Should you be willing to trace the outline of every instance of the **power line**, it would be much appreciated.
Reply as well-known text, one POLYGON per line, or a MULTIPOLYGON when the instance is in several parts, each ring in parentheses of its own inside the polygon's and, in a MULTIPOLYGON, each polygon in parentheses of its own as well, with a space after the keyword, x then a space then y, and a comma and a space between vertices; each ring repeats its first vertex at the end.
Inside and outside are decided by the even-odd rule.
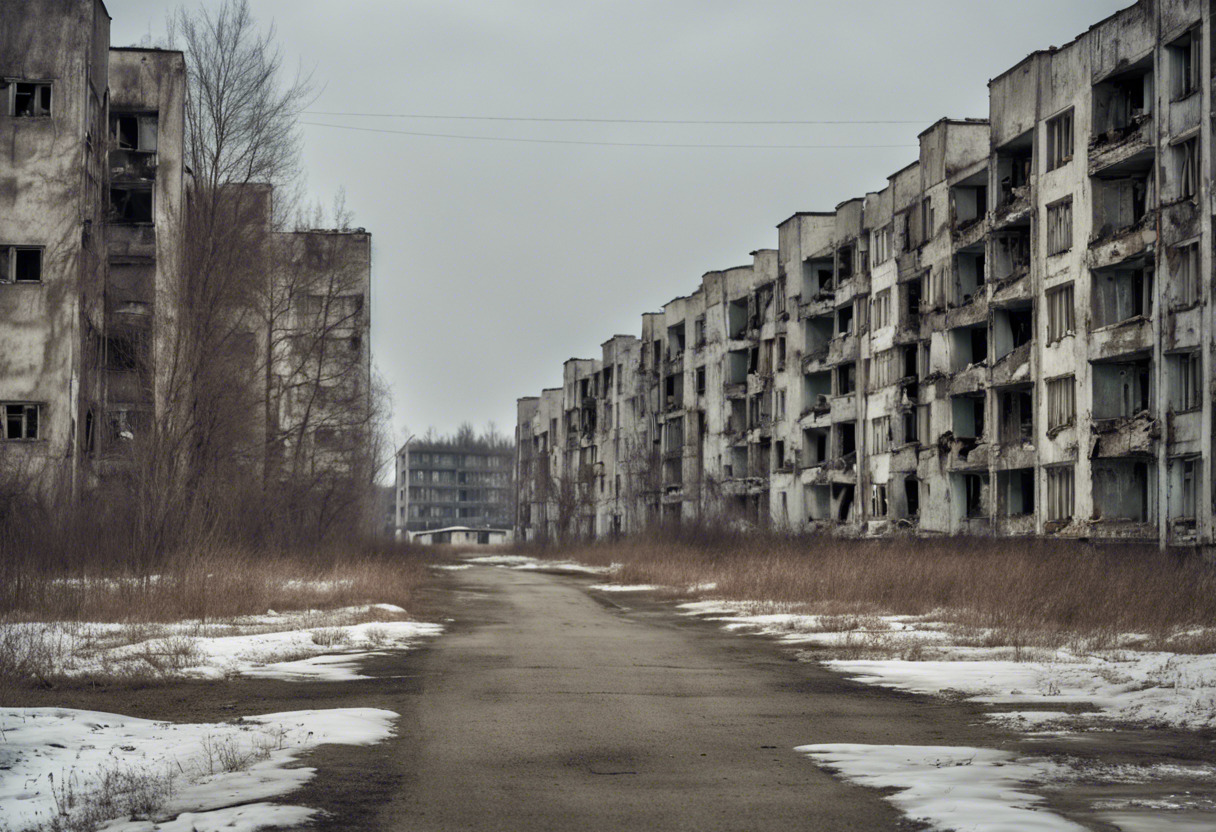
POLYGON ((483 141, 616 147, 622 147, 732 149, 877 149, 918 147, 913 144, 873 144, 869 145, 847 144, 716 144, 627 142, 526 138, 403 131, 303 121, 301 125, 363 132, 421 137, 483 141))
POLYGON ((388 113, 369 113, 314 111, 305 111, 304 115, 343 117, 486 121, 510 122, 577 123, 670 125, 902 125, 931 123, 933 119, 903 120, 712 120, 664 119, 577 118, 494 116, 388 113))

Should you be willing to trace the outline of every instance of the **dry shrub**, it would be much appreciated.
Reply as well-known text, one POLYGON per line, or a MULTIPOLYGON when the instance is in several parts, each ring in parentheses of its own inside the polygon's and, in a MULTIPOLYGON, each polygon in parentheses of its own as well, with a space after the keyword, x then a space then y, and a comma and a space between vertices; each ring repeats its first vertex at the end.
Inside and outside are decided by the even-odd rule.
MULTIPOLYGON (((762 599, 824 613, 941 614, 957 624, 991 630, 999 643, 1025 645, 1083 637, 1088 648, 1113 645, 1120 634, 1142 633, 1157 641, 1185 629, 1216 626, 1216 569, 1193 553, 1163 552, 1151 547, 1024 539, 910 538, 859 541, 817 536, 795 536, 698 526, 691 529, 652 532, 622 541, 535 550, 533 554, 574 559, 594 564, 622 563, 615 579, 624 584, 658 584, 680 588, 714 583, 713 597, 739 601, 762 599)), ((1193 639, 1197 645, 1210 643, 1210 637, 1193 639)))

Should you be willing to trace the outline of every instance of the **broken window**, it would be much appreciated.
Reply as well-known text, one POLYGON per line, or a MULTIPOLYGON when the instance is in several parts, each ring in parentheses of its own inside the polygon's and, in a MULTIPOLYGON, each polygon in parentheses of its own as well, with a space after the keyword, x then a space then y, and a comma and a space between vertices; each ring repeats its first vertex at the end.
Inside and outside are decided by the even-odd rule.
POLYGON ((1046 292, 1046 301, 1048 317, 1048 344, 1053 343, 1060 340, 1067 335, 1072 335, 1075 331, 1075 309, 1073 284, 1052 288, 1046 292))
POLYGON ((903 412, 902 417, 903 439, 903 444, 913 444, 917 442, 919 438, 919 434, 917 422, 918 412, 918 408, 911 408, 903 412))
POLYGON ((748 326, 748 298, 740 298, 730 302, 728 306, 728 337, 732 339, 739 339, 744 337, 748 326))
POLYGON ((841 396, 848 395, 854 393, 856 389, 856 364, 851 362, 843 364, 836 369, 837 387, 836 395, 841 396))
POLYGON ((1059 254, 1072 248, 1073 243, 1072 198, 1070 197, 1048 206, 1047 211, 1047 242, 1049 255, 1059 254))
POLYGON ((1199 90, 1201 78, 1202 59, 1201 46, 1202 41, 1199 29, 1194 29, 1170 45, 1168 49, 1171 66, 1172 96, 1173 100, 1179 100, 1189 96, 1199 90))
POLYGON ((921 240, 926 242, 932 239, 936 231, 934 208, 931 198, 927 197, 922 200, 921 206, 922 234, 921 240))
POLYGON ((923 285, 924 277, 903 284, 899 287, 902 298, 901 306, 904 314, 903 325, 910 328, 919 328, 923 291, 923 285))
POLYGON ((1170 464, 1175 473, 1175 492, 1171 514, 1173 519, 1184 520, 1193 520, 1197 514, 1199 484, 1202 462, 1200 457, 1171 459, 1170 464))
POLYGON ((984 436, 985 420, 985 400, 983 395, 962 395, 952 397, 953 433, 956 438, 963 439, 980 439, 984 436))
POLYGON ((1176 308, 1186 308, 1198 303, 1202 296, 1200 252, 1198 242, 1174 248, 1173 261, 1175 278, 1171 283, 1171 290, 1176 308))
POLYGON ((884 518, 888 515, 887 484, 875 484, 871 486, 871 505, 870 509, 871 517, 878 518, 884 518))
POLYGON ((1048 170, 1054 170, 1071 161, 1074 154, 1074 132, 1073 127, 1074 111, 1070 110, 1047 122, 1047 146, 1048 170))
POLYGON ((1003 516, 1026 516, 1034 513, 1035 480, 1033 468, 998 472, 998 484, 1000 503, 1000 511, 1003 516))
POLYGON ((1075 376, 1070 376, 1047 380, 1048 429, 1053 430, 1074 424, 1076 411, 1075 398, 1075 376))
POLYGON ((988 338, 988 331, 986 325, 971 327, 960 327, 950 331, 952 346, 951 354, 952 362, 952 370, 956 372, 964 370, 973 365, 984 364, 987 360, 988 338))
POLYGON ((6 246, 0 245, 0 283, 40 283, 42 277, 43 251, 42 247, 24 246, 6 246))
POLYGON ((695 375, 696 392, 698 396, 703 396, 706 391, 706 371, 704 367, 696 368, 695 375))
POLYGON ((854 249, 850 246, 844 246, 839 249, 837 253, 837 275, 840 282, 852 277, 854 271, 854 249))
POLYGON ((890 416, 883 416, 873 419, 871 423, 872 431, 872 453, 878 454, 889 453, 891 446, 891 438, 890 416))
POLYGON ((1144 461, 1121 459, 1119 460, 1096 460, 1092 468, 1092 489, 1095 520, 1142 523, 1152 521, 1155 472, 1155 467, 1144 461))
POLYGON ((3 107, 3 114, 20 117, 46 117, 51 115, 52 87, 51 82, 35 82, 6 79, 0 82, 0 103, 3 107))
POLYGON ((826 371, 804 375, 804 399, 808 410, 828 408, 828 400, 832 394, 831 372, 826 371))
POLYGON ((4 439, 8 441, 25 440, 36 440, 40 438, 40 404, 20 403, 2 403, 0 407, 3 411, 4 419, 4 439))
POLYGON ((964 483, 965 505, 966 517, 971 519, 984 517, 987 513, 984 504, 984 498, 988 479, 988 475, 974 474, 965 474, 963 477, 964 483))
POLYGON ((156 153, 158 142, 158 120, 157 115, 112 113, 111 118, 111 134, 115 149, 147 153, 156 153))
POLYGON ((669 327, 667 336, 668 346, 668 359, 673 360, 681 356, 685 350, 685 326, 683 322, 669 327))
POLYGON ((1033 441, 1033 395, 1031 389, 1018 389, 1014 390, 1003 390, 998 393, 998 405, 1000 412, 999 437, 1001 442, 1009 444, 1028 442, 1033 441))
POLYGON ((847 457, 856 453, 856 425, 851 422, 844 422, 835 424, 837 439, 837 449, 839 457, 847 457))
POLYGON ((953 187, 950 192, 953 225, 956 230, 963 230, 973 225, 985 216, 987 211, 987 170, 984 170, 953 187))
POLYGON ((694 348, 699 349, 706 345, 706 319, 703 315, 694 320, 694 348))
POLYGON ((1092 407, 1094 419, 1128 419, 1150 411, 1152 378, 1151 362, 1148 358, 1135 361, 1115 362, 1097 362, 1093 363, 1092 384, 1093 400, 1092 407))
POLYGON ((1170 370, 1170 406, 1176 412, 1190 411, 1202 406, 1202 366, 1201 355, 1198 351, 1192 353, 1171 355, 1167 357, 1170 370))
POLYGON ((998 208, 1008 207, 1028 197, 1028 187, 1033 167, 1033 131, 1028 131, 997 151, 997 177, 1000 190, 998 208))
POLYGON ((151 186, 113 184, 110 189, 110 216, 112 222, 128 224, 150 224, 154 222, 153 213, 153 191, 151 186))
POLYGON ((814 467, 822 464, 827 460, 828 432, 818 429, 803 429, 803 443, 802 466, 807 467, 814 467))
POLYGON ((1154 96, 1153 60, 1151 56, 1134 68, 1118 76, 1113 77, 1095 86, 1093 90, 1093 110, 1094 114, 1093 135, 1098 136, 1125 129, 1137 123, 1151 113, 1154 96))
POLYGON ((954 305, 966 305, 980 293, 980 288, 986 283, 986 258, 983 243, 958 252, 954 260, 954 292, 951 300, 954 305))
POLYGON ((1028 306, 997 309, 993 318, 993 343, 995 357, 999 360, 1031 341, 1033 330, 1033 308, 1028 306))
POLYGON ((850 304, 838 309, 836 315, 837 322, 836 335, 844 335, 851 334, 854 330, 854 313, 853 306, 850 304))
POLYGON ((1091 278, 1092 325, 1095 329, 1120 323, 1139 317, 1148 318, 1152 313, 1154 274, 1152 264, 1144 263, 1143 265, 1127 264, 1112 268, 1093 271, 1091 278))
POLYGON ((1197 136, 1178 143, 1174 145, 1173 151, 1178 188, 1177 196, 1182 199, 1194 198, 1198 195, 1200 170, 1199 165, 1199 140, 1197 136))

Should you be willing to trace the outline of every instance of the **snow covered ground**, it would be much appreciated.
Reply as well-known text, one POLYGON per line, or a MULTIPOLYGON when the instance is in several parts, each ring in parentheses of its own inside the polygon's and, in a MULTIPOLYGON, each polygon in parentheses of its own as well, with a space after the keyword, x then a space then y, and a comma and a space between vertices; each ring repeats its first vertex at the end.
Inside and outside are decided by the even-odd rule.
POLYGON ((0 829, 15 831, 51 827, 54 821, 69 829, 123 817, 104 826, 108 832, 203 832, 296 826, 317 815, 314 809, 265 802, 296 790, 313 777, 316 770, 295 765, 300 755, 322 744, 370 745, 390 737, 396 712, 366 708, 303 711, 249 716, 223 724, 175 724, 104 713, 52 708, 0 708, 0 829))
MULTIPOLYGON (((721 622, 726 629, 767 634, 794 648, 816 648, 838 658, 823 658, 823 665, 867 684, 932 695, 957 696, 988 704, 1026 706, 1026 710, 994 712, 992 719, 1017 727, 1024 725, 1042 729, 1044 721, 1075 728, 1118 721, 1186 728, 1216 728, 1216 654, 1196 655, 1124 648, 1096 650, 984 646, 996 640, 987 631, 971 631, 949 625, 932 616, 812 615, 778 611, 778 604, 702 601, 681 604, 682 611, 721 622), (1083 713, 1059 713, 1064 705, 1083 706, 1083 713)), ((1141 637, 1129 635, 1123 641, 1130 643, 1141 637)))
POLYGON ((572 561, 545 560, 519 555, 484 555, 465 558, 466 564, 480 566, 494 566, 523 571, 534 571, 560 573, 573 573, 595 575, 607 575, 616 571, 620 565, 602 566, 591 566, 572 561))
MULTIPOLYGON (((812 615, 782 603, 706 600, 679 604, 682 612, 718 622, 729 631, 768 635, 809 659, 865 684, 936 696, 965 699, 991 706, 986 718, 1029 737, 1066 738, 1117 731, 1121 725, 1216 729, 1216 656, 1131 649, 1147 640, 1134 633, 1114 640, 1118 648, 1097 650, 1082 645, 1053 649, 1003 644, 1000 634, 948 624, 945 615, 812 615)), ((1124 832, 1193 832, 1216 829, 1216 766, 1171 764, 1095 765, 1093 759, 1022 757, 1010 752, 976 748, 845 745, 816 745, 797 749, 843 778, 865 786, 893 790, 888 799, 903 812, 935 829, 983 832, 1068 832, 1085 828, 1044 808, 1045 796, 1055 790, 1089 789, 1092 816, 1124 832)), ((622 592, 672 591, 671 587, 605 585, 594 590, 622 592)), ((1191 632, 1179 636, 1193 641, 1208 634, 1191 632)))
POLYGON ((380 650, 408 648, 420 639, 441 633, 441 625, 404 620, 405 610, 387 603, 334 610, 267 614, 207 622, 190 621, 161 625, 90 623, 0 623, 0 648, 9 662, 26 664, 43 677, 142 676, 198 678, 225 678, 244 676, 302 681, 341 681, 362 678, 356 670, 358 662, 380 650))

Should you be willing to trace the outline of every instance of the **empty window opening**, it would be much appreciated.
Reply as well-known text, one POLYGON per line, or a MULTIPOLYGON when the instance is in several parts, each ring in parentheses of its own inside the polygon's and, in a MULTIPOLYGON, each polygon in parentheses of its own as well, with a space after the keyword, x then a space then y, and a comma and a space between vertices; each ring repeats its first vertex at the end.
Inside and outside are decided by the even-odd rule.
POLYGON ((855 363, 847 363, 836 368, 836 377, 837 381, 836 390, 836 396, 844 396, 854 393, 856 389, 856 367, 855 363))
POLYGON ((1033 468, 998 472, 998 487, 1000 494, 1000 511, 1003 516, 1025 516, 1034 514, 1035 477, 1033 468))
POLYGON ((1033 308, 1029 306, 998 309, 993 316, 993 344, 995 357, 998 361, 1031 341, 1033 333, 1033 308))
POLYGON ((1202 469, 1202 460, 1198 456, 1169 460, 1172 475, 1170 507, 1170 518, 1178 520, 1194 520, 1197 516, 1199 481, 1202 469))
POLYGON ((887 517, 888 512, 887 488, 886 484, 875 484, 871 486, 871 502, 870 511, 871 517, 880 519, 887 517))
POLYGON ((872 454, 884 454, 890 451, 892 441, 891 428, 891 421, 889 416, 882 416, 872 420, 871 424, 872 454))
POLYGON ((987 183, 988 173, 986 169, 954 186, 950 192, 953 225, 956 230, 963 230, 973 225, 985 216, 987 209, 987 183))
POLYGON ((953 420, 953 433, 956 438, 963 439, 980 439, 984 436, 985 402, 983 396, 968 395, 956 396, 951 399, 953 420))
POLYGON ((855 423, 849 422, 842 422, 835 425, 837 440, 837 458, 847 458, 856 453, 856 427, 855 423))
POLYGON ((1128 362, 1098 362, 1093 364, 1093 395, 1092 409, 1094 419, 1107 419, 1132 418, 1142 413, 1150 412, 1152 377, 1150 359, 1128 362))
POLYGON ((42 247, 24 246, 6 246, 0 245, 0 283, 38 283, 42 281, 43 258, 43 251, 42 247))
POLYGON ((728 306, 728 338, 737 339, 743 338, 747 330, 749 317, 748 310, 748 298, 740 298, 730 302, 728 306))
POLYGON ((1168 46, 1171 77, 1171 96, 1173 100, 1179 100, 1199 91, 1202 65, 1201 38, 1200 31, 1196 28, 1168 46))
POLYGON ((915 518, 919 517, 920 509, 920 481, 914 476, 910 476, 904 479, 904 486, 906 506, 906 516, 910 518, 915 518))
POLYGON ((841 336, 851 334, 854 330, 854 313, 853 306, 850 304, 838 309, 836 313, 836 334, 841 336))
POLYGON ((951 342, 952 370, 956 372, 964 370, 973 365, 985 364, 987 360, 988 334, 987 327, 982 325, 971 327, 960 327, 950 331, 951 342))
POLYGON ((746 384, 749 366, 749 352, 745 350, 737 350, 727 353, 727 366, 726 383, 729 385, 746 384))
POLYGON ((822 259, 816 260, 808 259, 802 263, 802 302, 807 303, 829 297, 833 294, 834 282, 833 263, 831 259, 822 259))
POLYGON ((1202 404, 1202 366, 1201 355, 1198 351, 1193 353, 1169 355, 1167 359, 1170 372, 1170 406, 1176 413, 1198 409, 1202 404))
POLYGON ((1092 312, 1092 325, 1095 329, 1138 318, 1151 317, 1154 286, 1154 274, 1152 265, 1129 266, 1123 266, 1093 271, 1091 286, 1092 312))
POLYGON ((19 117, 46 117, 51 115, 52 93, 52 85, 48 82, 35 82, 6 79, 0 82, 0 102, 4 108, 4 114, 19 117))
POLYGON ((802 461, 803 467, 818 467, 827 461, 828 443, 828 431, 820 429, 803 429, 803 446, 802 461))
POLYGON ((4 419, 4 439, 8 441, 27 440, 35 440, 40 439, 40 415, 41 405, 29 403, 2 403, 0 407, 3 411, 4 419))
POLYGON ((698 367, 695 372, 695 376, 696 392, 698 396, 703 396, 706 392, 706 369, 703 367, 698 367))
POLYGON ((836 264, 837 262, 837 275, 838 279, 836 285, 839 286, 841 281, 847 280, 853 276, 854 272, 854 248, 851 246, 844 246, 837 250, 836 264))
POLYGON ((987 494, 988 476, 979 474, 965 474, 963 477, 966 517, 972 519, 985 517, 988 512, 985 504, 987 494))
POLYGON ((835 485, 832 487, 833 497, 836 503, 836 516, 839 522, 847 522, 853 519, 853 512, 855 493, 855 487, 852 485, 835 485))
POLYGON ((806 355, 812 355, 827 347, 834 334, 834 324, 832 316, 817 316, 806 320, 804 328, 805 345, 806 355))
POLYGON ((150 153, 156 152, 158 143, 158 120, 156 115, 128 114, 111 114, 111 128, 114 145, 117 149, 137 152, 150 153))
POLYGON ((982 244, 962 251, 956 255, 954 272, 955 276, 953 297, 952 302, 956 305, 964 305, 968 303, 978 295, 981 287, 985 284, 986 255, 982 244))
POLYGON ((1151 523, 1153 513, 1150 497, 1155 477, 1150 462, 1135 460, 1100 460, 1094 462, 1092 471, 1094 515, 1097 521, 1151 523))
POLYGON ((992 274, 994 281, 1001 282, 1022 276, 1029 271, 1031 246, 1029 229, 1016 229, 1009 232, 1003 232, 992 236, 993 250, 992 274))
POLYGON ((997 169, 996 173, 999 190, 997 208, 1006 208, 1028 197, 1029 193, 1029 183, 1033 168, 1033 131, 1028 131, 997 150, 997 169))
POLYGON ((804 399, 808 412, 827 409, 832 392, 831 371, 825 371, 804 375, 804 399))
POLYGON ((1033 441, 1033 394, 1031 388, 1003 390, 998 393, 998 405, 1000 417, 999 430, 999 438, 1002 443, 1020 443, 1033 441))
POLYGON ((685 350, 685 324, 682 322, 674 326, 668 327, 668 358, 673 360, 681 356, 685 350))
POLYGON ((1174 279, 1169 282, 1172 305, 1176 308, 1186 308, 1198 303, 1202 296, 1202 277, 1199 244, 1193 243, 1173 248, 1169 258, 1174 279))
POLYGON ((1136 126, 1151 115, 1154 96, 1152 62, 1151 57, 1131 69, 1095 85, 1093 89, 1093 135, 1104 136, 1136 126))
POLYGON ((900 286, 901 306, 904 316, 903 325, 914 329, 919 327, 921 315, 921 308, 923 300, 923 278, 918 278, 900 286))
POLYGON ((112 185, 110 189, 110 211, 111 221, 118 223, 149 224, 153 222, 153 191, 151 187, 112 185))
POLYGON ((916 408, 910 408, 902 413, 901 422, 902 420, 903 440, 903 444, 912 444, 919 441, 919 434, 917 422, 918 413, 916 408))
POLYGON ((1139 224, 1146 216, 1151 207, 1155 186, 1150 158, 1146 166, 1116 178, 1095 178, 1091 180, 1093 209, 1093 229, 1094 239, 1098 240, 1118 234, 1139 224))

